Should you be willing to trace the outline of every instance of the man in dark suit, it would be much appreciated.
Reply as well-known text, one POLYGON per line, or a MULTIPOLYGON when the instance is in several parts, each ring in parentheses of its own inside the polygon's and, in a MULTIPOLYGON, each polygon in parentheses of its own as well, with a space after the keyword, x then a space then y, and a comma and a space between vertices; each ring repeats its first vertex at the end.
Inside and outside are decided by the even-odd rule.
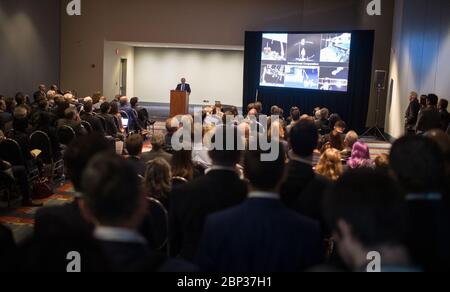
POLYGON ((72 128, 77 136, 83 136, 88 134, 87 130, 81 125, 80 118, 76 111, 76 109, 69 107, 64 111, 64 115, 65 117, 66 118, 57 120, 57 128, 59 128, 63 126, 68 126, 72 128))
POLYGON ((148 162, 157 158, 161 158, 165 160, 170 164, 171 164, 172 158, 172 154, 169 153, 164 150, 165 144, 165 137, 161 134, 156 133, 151 139, 152 151, 141 154, 141 158, 144 163, 148 163, 148 162))
POLYGON ((306 120, 301 120, 291 129, 289 141, 292 149, 289 154, 290 161, 288 165, 288 169, 287 178, 281 189, 281 198, 283 202, 287 207, 295 210, 306 216, 322 222, 321 201, 325 190, 330 183, 328 180, 314 173, 312 163, 313 153, 317 146, 318 142, 318 132, 314 122, 306 120))
POLYGON ((44 84, 40 84, 42 85, 39 85, 38 91, 37 91, 33 94, 34 102, 36 102, 42 98, 47 98, 46 86, 44 84))
POLYGON ((6 111, 6 105, 5 101, 0 99, 0 130, 3 130, 4 132, 6 124, 12 122, 13 118, 11 114, 7 112, 6 111))
POLYGON ((140 183, 137 174, 131 164, 119 156, 107 154, 98 155, 89 163, 82 177, 82 187, 84 191, 84 198, 79 202, 80 208, 85 218, 88 218, 91 222, 95 222, 94 237, 100 245, 101 249, 115 271, 140 271, 144 270, 157 271, 193 271, 191 266, 179 261, 168 260, 165 256, 159 255, 151 250, 145 238, 139 234, 138 229, 147 213, 147 199, 145 193, 140 191, 140 183))
POLYGON ((426 99, 427 103, 427 107, 421 110, 419 114, 416 129, 417 134, 421 134, 433 129, 441 129, 441 117, 439 112, 437 108, 438 102, 439 99, 437 95, 433 94, 429 94, 426 99))
POLYGON ((91 125, 93 131, 98 133, 102 135, 105 135, 105 130, 99 118, 94 115, 93 110, 93 105, 91 101, 89 101, 84 104, 84 110, 80 117, 83 120, 87 122, 91 125))
POLYGON ((104 118, 106 127, 105 130, 106 135, 116 138, 123 138, 123 136, 119 131, 115 121, 115 118, 110 114, 111 108, 111 104, 108 102, 103 102, 100 107, 100 112, 99 116, 103 118, 104 118))
POLYGON ((191 93, 190 83, 189 85, 188 83, 187 85, 186 80, 187 79, 183 78, 181 79, 181 83, 177 85, 176 90, 180 91, 184 91, 189 93, 190 95, 191 93))
POLYGON ((245 154, 245 175, 250 183, 250 192, 246 201, 237 207, 209 216, 206 224, 203 238, 198 252, 197 261, 198 265, 206 271, 215 272, 292 272, 303 271, 322 262, 324 252, 319 224, 290 210, 283 205, 280 200, 279 192, 285 172, 285 154, 282 146, 277 160, 265 162, 261 160, 262 151, 250 151, 245 154))
MULTIPOLYGON (((171 252, 174 256, 179 255, 184 258, 190 260, 194 258, 202 234, 205 221, 208 215, 240 204, 245 199, 247 192, 247 187, 245 182, 240 179, 236 169, 236 164, 240 162, 241 152, 236 150, 213 150, 209 152, 214 167, 206 171, 206 175, 199 178, 187 184, 174 189, 172 193, 169 197, 169 202, 171 210, 170 214, 171 248, 171 252)), ((223 134, 220 127, 216 129, 216 135, 223 134)), ((236 129, 232 127, 235 137, 234 141, 237 141, 236 129)), ((226 147, 226 135, 224 135, 223 143, 226 147)))
POLYGON ((409 97, 409 105, 406 111, 405 118, 405 133, 409 135, 414 135, 415 133, 418 115, 420 110, 420 104, 418 98, 418 94, 415 92, 411 92, 410 96, 409 97))
POLYGON ((129 155, 128 160, 133 167, 137 174, 143 177, 145 176, 146 168, 146 166, 144 162, 140 157, 141 153, 142 153, 143 143, 143 139, 141 135, 139 134, 133 134, 128 137, 126 141, 126 148, 128 152, 129 155))
POLYGON ((450 123, 450 114, 447 110, 448 104, 448 100, 444 99, 442 99, 439 101, 438 108, 441 120, 441 128, 444 132, 445 131, 447 130, 450 123))

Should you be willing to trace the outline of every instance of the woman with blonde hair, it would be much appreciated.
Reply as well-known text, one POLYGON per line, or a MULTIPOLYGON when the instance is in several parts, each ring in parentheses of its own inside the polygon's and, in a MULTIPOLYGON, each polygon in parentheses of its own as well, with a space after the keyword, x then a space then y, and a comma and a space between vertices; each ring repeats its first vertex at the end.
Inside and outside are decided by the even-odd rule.
POLYGON ((340 153, 338 150, 331 148, 325 151, 322 155, 318 164, 316 167, 316 172, 320 175, 334 181, 338 180, 342 175, 344 171, 340 153))
POLYGON ((171 166, 165 159, 161 158, 157 158, 148 162, 145 177, 144 186, 147 193, 149 197, 152 197, 158 200, 168 209, 168 195, 172 189, 172 183, 171 181, 172 177, 171 166))

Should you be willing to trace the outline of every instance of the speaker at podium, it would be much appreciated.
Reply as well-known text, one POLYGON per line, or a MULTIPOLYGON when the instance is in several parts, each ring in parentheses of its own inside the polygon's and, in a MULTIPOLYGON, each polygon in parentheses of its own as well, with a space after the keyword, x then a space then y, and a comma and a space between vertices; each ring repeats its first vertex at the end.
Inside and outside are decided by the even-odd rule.
POLYGON ((189 93, 185 91, 172 90, 170 93, 170 117, 172 118, 178 115, 185 115, 189 113, 189 93))

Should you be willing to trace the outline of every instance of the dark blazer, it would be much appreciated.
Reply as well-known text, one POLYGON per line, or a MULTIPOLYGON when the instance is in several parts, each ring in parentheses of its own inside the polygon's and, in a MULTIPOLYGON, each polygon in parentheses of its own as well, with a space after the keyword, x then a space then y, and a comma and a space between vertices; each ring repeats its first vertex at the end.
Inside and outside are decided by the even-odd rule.
POLYGON ((88 122, 91 126, 94 132, 101 133, 99 134, 105 135, 105 130, 99 118, 95 116, 93 114, 85 113, 84 113, 81 115, 81 119, 88 122))
POLYGON ((331 184, 331 182, 325 178, 314 173, 311 165, 293 160, 289 162, 288 169, 288 176, 282 187, 281 196, 283 203, 289 208, 296 211, 301 214, 320 222, 323 223, 322 216, 322 200, 325 192, 331 184))
POLYGON ((420 104, 418 100, 419 99, 415 99, 411 102, 410 102, 408 107, 406 111, 405 118, 406 119, 405 126, 407 130, 415 130, 415 129, 417 122, 418 116, 420 109, 420 104))
POLYGON ((208 215, 238 205, 246 198, 247 192, 247 186, 245 182, 241 180, 237 174, 231 171, 223 170, 213 170, 207 174, 185 185, 181 185, 174 189, 169 197, 171 210, 170 215, 170 226, 171 252, 173 256, 179 255, 188 260, 192 260, 197 250, 203 230, 204 224, 208 215))
POLYGON ((148 163, 148 162, 157 158, 161 158, 166 160, 169 164, 171 164, 172 158, 172 154, 170 154, 164 150, 162 149, 161 149, 157 151, 152 151, 144 153, 141 154, 141 158, 144 163, 148 163))
POLYGON ((107 135, 114 137, 116 137, 119 131, 113 116, 109 114, 98 114, 105 119, 106 128, 105 131, 107 135))
POLYGON ((417 126, 416 128, 417 132, 426 132, 433 129, 440 129, 441 127, 441 117, 437 108, 435 107, 428 107, 421 110, 418 117, 417 126))
POLYGON ((83 238, 90 237, 93 231, 94 226, 86 221, 82 216, 77 202, 73 202, 62 206, 47 207, 39 209, 35 218, 35 236, 41 239, 58 237, 59 236, 71 236, 83 238))
POLYGON ((197 258, 197 264, 206 271, 217 272, 292 272, 303 271, 321 263, 324 255, 322 238, 319 225, 315 222, 287 209, 279 200, 252 198, 239 206, 208 217, 203 238, 199 250, 197 258))
POLYGON ((13 121, 13 117, 10 113, 6 112, 0 112, 0 130, 5 130, 5 125, 8 123, 13 121))
POLYGON ((141 159, 137 157, 131 156, 128 159, 128 160, 131 164, 135 170, 137 174, 141 175, 143 177, 145 176, 146 168, 145 162, 141 159))
MULTIPOLYGON (((190 84, 186 84, 188 83, 184 84, 185 86, 184 91, 188 92, 190 94, 192 92, 190 86, 190 84)), ((182 87, 182 84, 178 84, 176 88, 176 90, 181 91, 182 87)))

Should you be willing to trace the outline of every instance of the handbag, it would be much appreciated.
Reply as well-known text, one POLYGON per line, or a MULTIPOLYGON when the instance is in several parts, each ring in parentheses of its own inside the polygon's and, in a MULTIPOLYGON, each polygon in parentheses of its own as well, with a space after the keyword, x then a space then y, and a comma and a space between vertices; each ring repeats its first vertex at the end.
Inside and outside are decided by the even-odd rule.
POLYGON ((33 199, 44 199, 49 197, 54 194, 53 189, 51 183, 50 183, 48 178, 42 177, 43 178, 39 178, 35 183, 34 181, 32 192, 33 199))

